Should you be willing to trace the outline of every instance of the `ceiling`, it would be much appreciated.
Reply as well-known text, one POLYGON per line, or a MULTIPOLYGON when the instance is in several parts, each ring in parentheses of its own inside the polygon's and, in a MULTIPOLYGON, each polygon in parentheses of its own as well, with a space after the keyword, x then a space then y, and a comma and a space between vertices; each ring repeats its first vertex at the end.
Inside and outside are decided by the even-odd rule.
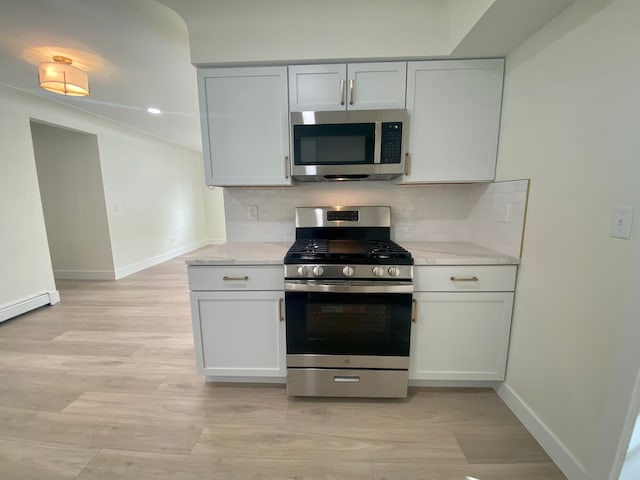
POLYGON ((0 4, 0 83, 90 112, 118 123, 194 150, 201 150, 201 144, 197 95, 196 71, 190 62, 188 32, 182 18, 171 9, 152 0, 118 0, 98 1, 76 0, 9 0, 0 4), (40 89, 37 82, 39 62, 51 61, 52 55, 63 55, 71 58, 76 66, 88 71, 91 91, 90 97, 66 97, 40 89), (147 107, 155 107, 163 111, 162 115, 151 115, 146 111, 147 107))

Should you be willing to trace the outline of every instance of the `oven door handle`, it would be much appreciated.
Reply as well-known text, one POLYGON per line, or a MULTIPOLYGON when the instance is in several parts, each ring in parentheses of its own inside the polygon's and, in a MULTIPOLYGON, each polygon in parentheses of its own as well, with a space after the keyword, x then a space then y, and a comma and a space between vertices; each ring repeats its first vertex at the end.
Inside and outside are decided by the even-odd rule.
POLYGON ((401 293, 409 294, 413 293, 413 284, 410 282, 366 282, 322 283, 312 283, 304 281, 297 282, 293 281, 285 281, 285 291, 292 292, 310 292, 333 293, 401 293))

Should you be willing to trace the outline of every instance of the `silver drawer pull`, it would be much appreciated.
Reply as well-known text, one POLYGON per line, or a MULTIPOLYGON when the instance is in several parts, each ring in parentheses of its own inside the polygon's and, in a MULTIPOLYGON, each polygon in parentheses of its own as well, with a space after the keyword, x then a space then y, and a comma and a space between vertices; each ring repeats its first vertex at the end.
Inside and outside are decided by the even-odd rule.
POLYGON ((465 277, 461 277, 451 276, 450 279, 451 281, 466 282, 475 282, 479 281, 478 277, 477 276, 465 277))
POLYGON ((360 383, 360 377, 358 376, 334 376, 333 380, 334 380, 335 383, 360 383))
POLYGON ((249 277, 245 275, 245 276, 232 277, 228 276, 224 276, 223 279, 225 281, 246 281, 250 278, 249 277))

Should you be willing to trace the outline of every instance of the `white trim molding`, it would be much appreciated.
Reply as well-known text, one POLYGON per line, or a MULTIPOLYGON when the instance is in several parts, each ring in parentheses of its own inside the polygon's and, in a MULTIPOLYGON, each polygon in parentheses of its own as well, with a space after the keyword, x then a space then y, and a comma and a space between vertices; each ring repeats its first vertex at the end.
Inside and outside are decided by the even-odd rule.
POLYGON ((0 322, 2 322, 40 307, 49 304, 53 305, 59 302, 60 298, 59 292, 57 291, 44 292, 31 297, 24 298, 14 302, 0 306, 0 322))
POLYGON ((54 278, 57 280, 115 280, 115 272, 112 270, 54 270, 54 278))
POLYGON ((49 303, 50 305, 54 305, 60 302, 60 295, 59 291, 55 290, 56 291, 52 291, 48 292, 49 298, 49 303))
POLYGON ((504 382, 495 390, 499 396, 527 429, 547 453, 568 479, 575 480, 587 480, 586 468, 523 400, 523 399, 504 382))
POLYGON ((209 241, 203 240, 156 256, 140 261, 122 268, 117 268, 115 272, 115 280, 119 279, 169 260, 207 245, 209 241))
POLYGON ((409 388, 414 387, 418 388, 427 387, 425 388, 434 387, 442 387, 449 388, 447 387, 460 388, 488 388, 496 390, 500 382, 492 381, 464 380, 425 380, 409 379, 408 384, 409 388))

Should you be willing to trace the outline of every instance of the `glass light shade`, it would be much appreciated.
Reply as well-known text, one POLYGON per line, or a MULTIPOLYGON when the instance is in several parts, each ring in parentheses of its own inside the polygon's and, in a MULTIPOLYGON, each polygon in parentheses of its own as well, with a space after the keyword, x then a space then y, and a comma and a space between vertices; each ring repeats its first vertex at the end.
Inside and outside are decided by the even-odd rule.
POLYGON ((44 62, 39 65, 39 85, 43 89, 68 96, 86 96, 90 94, 88 78, 87 73, 71 65, 71 60, 64 57, 54 57, 55 62, 44 62))

